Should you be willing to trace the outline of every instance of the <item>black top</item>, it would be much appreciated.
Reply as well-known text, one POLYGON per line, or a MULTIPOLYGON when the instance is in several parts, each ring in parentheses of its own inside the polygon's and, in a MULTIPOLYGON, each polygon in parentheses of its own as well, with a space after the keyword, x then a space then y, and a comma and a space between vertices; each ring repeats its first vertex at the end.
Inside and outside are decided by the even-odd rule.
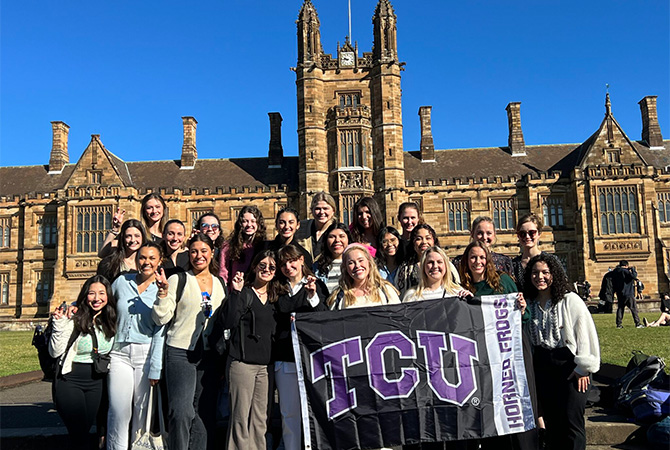
POLYGON ((612 273, 612 279, 613 289, 619 299, 621 300, 635 297, 635 281, 637 278, 637 272, 632 268, 617 266, 612 273))
POLYGON ((274 305, 268 301, 263 304, 251 287, 245 286, 241 292, 232 291, 229 296, 225 305, 223 328, 231 330, 229 354, 232 359, 249 364, 267 365, 271 362, 272 340, 275 333, 276 321, 275 323, 274 305))
POLYGON ((184 272, 190 270, 190 261, 189 252, 185 251, 178 254, 176 259, 177 265, 174 264, 171 257, 167 257, 163 262, 163 266, 165 273, 166 279, 173 275, 177 273, 184 272))
MULTIPOLYGON (((305 260, 305 266, 311 268, 313 264, 312 256, 304 247, 299 244, 297 240, 294 235, 293 240, 289 243, 295 246, 303 253, 305 260)), ((265 241, 264 245, 264 249, 271 250, 277 253, 281 248, 285 246, 278 235, 274 240, 269 241, 265 241)))
POLYGON ((291 331, 291 313, 295 312, 299 313, 319 311, 324 311, 328 310, 325 301, 329 294, 326 286, 322 281, 317 279, 316 284, 317 297, 319 298, 319 302, 316 307, 312 307, 307 298, 307 292, 304 286, 293 296, 287 294, 280 296, 275 305, 276 331, 275 337, 272 349, 272 361, 280 361, 295 362, 292 344, 291 331))

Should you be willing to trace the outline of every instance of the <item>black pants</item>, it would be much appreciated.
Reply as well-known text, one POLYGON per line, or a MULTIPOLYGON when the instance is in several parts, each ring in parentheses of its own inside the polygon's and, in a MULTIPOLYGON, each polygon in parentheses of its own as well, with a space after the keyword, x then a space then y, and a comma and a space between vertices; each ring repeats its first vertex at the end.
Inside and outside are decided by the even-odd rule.
POLYGON ((104 390, 104 376, 94 372, 92 364, 73 363, 71 372, 60 376, 55 380, 53 395, 56 408, 64 423, 67 428, 71 442, 71 449, 87 449, 91 448, 89 431, 96 420, 103 396, 104 390))
POLYGON ((616 314, 616 325, 618 326, 622 324, 622 321, 625 307, 628 306, 633 316, 634 322, 636 326, 640 325, 640 319, 639 319, 635 297, 631 297, 621 298, 618 297, 618 306, 616 314))
POLYGON ((538 397, 546 428, 546 441, 548 449, 567 450, 584 450, 586 446, 586 440, 584 414, 587 397, 587 392, 582 393, 578 391, 576 378, 568 379, 575 367, 574 356, 570 350, 566 347, 550 350, 540 347, 535 347, 534 360, 538 397))

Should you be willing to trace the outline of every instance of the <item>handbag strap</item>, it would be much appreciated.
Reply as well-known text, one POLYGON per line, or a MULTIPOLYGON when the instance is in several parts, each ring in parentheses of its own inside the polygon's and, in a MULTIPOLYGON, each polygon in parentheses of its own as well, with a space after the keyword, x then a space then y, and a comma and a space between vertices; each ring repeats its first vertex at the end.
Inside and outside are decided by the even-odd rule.
POLYGON ((92 326, 90 330, 92 342, 93 352, 95 356, 99 353, 98 350, 98 342, 97 337, 94 326, 92 326))

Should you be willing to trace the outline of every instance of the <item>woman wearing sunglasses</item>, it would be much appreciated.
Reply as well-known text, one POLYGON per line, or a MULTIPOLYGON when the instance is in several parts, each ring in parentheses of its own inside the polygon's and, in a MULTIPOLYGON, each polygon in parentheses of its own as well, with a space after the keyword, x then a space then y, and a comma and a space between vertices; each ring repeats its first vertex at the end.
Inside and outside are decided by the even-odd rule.
POLYGON ((541 232, 543 227, 542 219, 536 215, 531 213, 523 216, 519 219, 516 230, 520 248, 522 253, 512 260, 514 273, 513 273, 519 292, 523 292, 526 268, 530 259, 540 254, 544 254, 555 259, 555 256, 542 251, 539 248, 541 232))
POLYGON ((214 261, 219 261, 219 254, 225 238, 221 234, 221 230, 220 221, 217 215, 212 212, 208 212, 199 217, 196 223, 194 233, 203 233, 210 237, 215 246, 214 257, 214 261))
POLYGON ((268 368, 271 361, 272 343, 276 326, 274 304, 285 291, 276 277, 277 265, 275 253, 270 250, 263 250, 253 260, 245 280, 243 272, 236 272, 231 281, 231 292, 224 310, 223 330, 230 330, 229 356, 227 365, 228 375, 230 417, 227 440, 227 450, 266 449, 265 437, 269 386, 269 375, 268 368))

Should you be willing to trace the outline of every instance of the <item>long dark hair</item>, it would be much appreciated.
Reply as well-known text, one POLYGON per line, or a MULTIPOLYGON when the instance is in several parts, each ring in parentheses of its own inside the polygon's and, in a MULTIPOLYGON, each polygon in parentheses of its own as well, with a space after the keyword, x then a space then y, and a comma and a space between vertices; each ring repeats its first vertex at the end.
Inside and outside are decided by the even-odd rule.
POLYGON ((147 230, 150 230, 151 224, 145 210, 145 207, 149 200, 155 199, 162 205, 163 209, 163 215, 160 221, 159 229, 163 230, 167 221, 168 214, 167 207, 166 203, 162 197, 162 196, 156 193, 151 193, 142 198, 141 205, 141 212, 142 218, 146 226, 147 230))
POLYGON ((244 214, 249 213, 255 217, 257 222, 257 230, 253 237, 252 244, 254 248, 254 252, 262 246, 266 238, 266 228, 263 216, 260 210, 256 206, 248 205, 241 209, 235 222, 234 229, 228 238, 227 243, 229 247, 226 255, 228 260, 227 262, 240 259, 243 255, 243 251, 244 239, 242 229, 242 222, 244 214))
POLYGON ((148 235, 144 226, 138 219, 127 219, 122 225, 117 239, 118 243, 112 254, 108 257, 107 266, 104 270, 107 275, 109 275, 110 281, 116 278, 120 271, 121 265, 126 257, 126 252, 128 249, 124 238, 126 231, 130 228, 135 228, 140 231, 142 239, 142 245, 148 241, 148 235))
POLYGON ((387 226, 382 228, 379 232, 377 240, 377 250, 375 258, 379 264, 386 265, 386 257, 388 256, 383 249, 382 242, 387 234, 391 234, 398 239, 398 243, 395 258, 396 265, 400 265, 405 259, 404 247, 403 243, 402 238, 399 232, 395 227, 387 226))
POLYGON ((411 231, 410 235, 409 242, 411 246, 411 250, 410 255, 408 255, 406 259, 410 262, 414 263, 418 263, 421 255, 417 254, 414 248, 414 241, 417 237, 418 231, 425 229, 430 233, 433 238, 433 246, 439 247, 439 241, 437 235, 435 231, 431 226, 426 223, 422 223, 415 226, 415 228, 411 231))
POLYGON ((363 207, 368 207, 371 217, 371 226, 374 237, 378 235, 379 231, 384 225, 384 219, 379 206, 375 199, 371 197, 361 197, 355 204, 353 210, 354 216, 352 232, 352 236, 355 242, 363 242, 363 237, 365 234, 365 230, 358 222, 358 210, 363 207))
POLYGON ((207 235, 203 233, 197 233, 189 240, 187 245, 189 253, 189 265, 190 263, 190 248, 193 243, 198 242, 203 242, 210 247, 212 253, 212 257, 209 266, 210 273, 218 276, 219 270, 219 266, 218 262, 214 256, 214 252, 215 248, 212 239, 207 235))
POLYGON ((95 318, 95 325, 100 327, 108 339, 112 338, 115 334, 117 317, 116 308, 116 301, 109 281, 103 275, 96 275, 86 280, 77 298, 77 311, 73 317, 74 326, 77 331, 82 334, 89 334, 94 324, 93 318, 95 314, 88 301, 87 297, 92 284, 99 283, 104 286, 107 294, 107 303, 97 318, 95 318))
MULTIPOLYGON (((245 277, 245 286, 252 286, 255 280, 256 275, 255 272, 257 266, 262 260, 269 257, 277 264, 277 257, 275 252, 271 250, 263 250, 256 255, 252 261, 249 271, 245 277)), ((286 291, 286 289, 278 279, 276 271, 275 270, 275 275, 269 283, 267 288, 268 300, 270 303, 274 303, 280 295, 283 295, 286 291)))
POLYGON ((348 227, 343 223, 335 222, 329 226, 323 234, 324 238, 324 245, 321 254, 316 259, 315 263, 318 271, 322 274, 329 272, 333 262, 334 256, 328 247, 327 242, 327 236, 336 229, 344 231, 348 239, 349 244, 353 243, 351 234, 348 227))
POLYGON ((479 241, 472 241, 466 248, 461 258, 459 268, 458 267, 462 286, 474 294, 476 294, 475 282, 474 281, 469 266, 469 254, 472 249, 477 247, 485 251, 487 260, 485 274, 485 281, 492 288, 494 292, 502 292, 502 286, 500 280, 500 276, 497 271, 493 260, 492 253, 485 244, 479 241))
POLYGON ((532 270, 536 263, 541 262, 547 264, 552 277, 552 282, 550 287, 551 298, 551 302, 555 305, 562 300, 565 294, 573 291, 568 280, 564 270, 559 260, 555 257, 544 253, 541 253, 530 259, 526 267, 524 275, 524 297, 529 301, 535 301, 538 295, 538 291, 532 282, 532 270))
POLYGON ((222 232, 220 219, 215 213, 211 212, 207 212, 199 217, 196 223, 196 229, 201 232, 202 219, 206 217, 212 217, 216 220, 219 225, 219 235, 214 242, 215 248, 221 248, 222 245, 225 239, 222 232))

